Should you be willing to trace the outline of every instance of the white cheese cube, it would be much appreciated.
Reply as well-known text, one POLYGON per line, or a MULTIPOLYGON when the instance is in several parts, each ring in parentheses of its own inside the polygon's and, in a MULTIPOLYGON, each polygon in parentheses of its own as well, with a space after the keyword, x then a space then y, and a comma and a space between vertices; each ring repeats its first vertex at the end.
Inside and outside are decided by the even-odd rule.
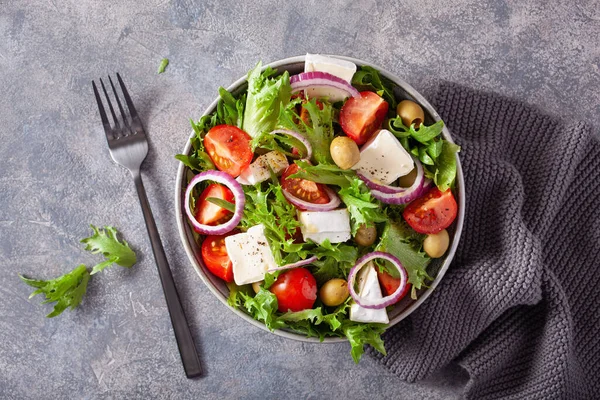
POLYGON ((310 240, 320 244, 327 239, 332 243, 338 243, 347 241, 351 238, 350 227, 350 217, 347 209, 339 209, 330 211, 303 211, 299 212, 298 218, 301 225, 301 232, 305 241, 310 240))
MULTIPOLYGON (((307 54, 305 58, 305 72, 310 72, 315 71, 326 72, 338 77, 350 83, 357 69, 356 65, 352 62, 316 54, 307 54)), ((332 102, 344 100, 348 96, 347 92, 335 88, 321 87, 314 87, 306 90, 306 94, 309 98, 316 97, 327 97, 332 102)))
MULTIPOLYGON (((374 264, 370 262, 359 271, 357 278, 358 293, 360 297, 369 300, 378 300, 382 299, 382 294, 374 264)), ((368 309, 360 306, 353 301, 350 308, 350 321, 369 323, 381 323, 386 324, 390 322, 385 308, 379 309, 368 309)))
POLYGON ((286 157, 283 153, 276 151, 272 151, 260 156, 251 164, 243 170, 236 180, 243 185, 253 185, 257 183, 265 181, 270 178, 270 172, 269 168, 273 170, 274 173, 278 175, 284 171, 289 165, 286 157))
POLYGON ((414 161, 410 155, 392 133, 388 130, 382 129, 374 134, 372 138, 366 143, 362 147, 360 151, 360 161, 351 168, 357 170, 368 178, 380 184, 389 185, 398 179, 398 178, 407 174, 414 168, 414 161))
POLYGON ((266 237, 264 234, 264 226, 261 224, 250 228, 247 232, 229 236, 225 238, 225 244, 228 255, 232 262, 234 280, 237 285, 242 285, 257 282, 263 280, 264 276, 268 269, 273 268, 277 266, 274 259, 266 237))

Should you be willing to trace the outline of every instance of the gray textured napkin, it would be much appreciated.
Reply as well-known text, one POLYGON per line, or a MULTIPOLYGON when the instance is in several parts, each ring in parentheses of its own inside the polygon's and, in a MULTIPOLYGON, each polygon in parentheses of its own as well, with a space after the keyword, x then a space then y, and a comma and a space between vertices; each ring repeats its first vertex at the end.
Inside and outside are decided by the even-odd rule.
POLYGON ((465 224, 457 253, 447 274, 429 299, 408 318, 386 333, 387 358, 371 354, 403 380, 420 380, 454 360, 458 362, 471 376, 465 392, 468 398, 525 398, 530 399, 569 398, 600 398, 600 146, 588 126, 578 122, 568 123, 548 117, 523 104, 494 95, 477 92, 450 84, 441 87, 433 103, 463 150, 460 154, 465 176, 466 198, 465 224))

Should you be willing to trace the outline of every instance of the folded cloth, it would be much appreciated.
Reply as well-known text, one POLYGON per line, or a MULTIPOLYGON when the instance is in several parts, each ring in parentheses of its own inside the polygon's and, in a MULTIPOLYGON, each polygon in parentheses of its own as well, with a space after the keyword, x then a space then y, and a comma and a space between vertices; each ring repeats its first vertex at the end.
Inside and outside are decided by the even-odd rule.
POLYGON ((600 145, 588 126, 580 122, 567 123, 547 116, 521 103, 495 95, 478 92, 452 84, 443 84, 432 102, 448 126, 456 143, 462 146, 460 156, 464 172, 466 195, 466 212, 462 238, 451 266, 435 291, 413 314, 384 334, 388 355, 384 357, 371 350, 370 354, 403 380, 414 381, 426 377, 454 360, 470 374, 465 396, 478 399, 507 398, 547 399, 552 398, 600 398, 600 235, 600 145))

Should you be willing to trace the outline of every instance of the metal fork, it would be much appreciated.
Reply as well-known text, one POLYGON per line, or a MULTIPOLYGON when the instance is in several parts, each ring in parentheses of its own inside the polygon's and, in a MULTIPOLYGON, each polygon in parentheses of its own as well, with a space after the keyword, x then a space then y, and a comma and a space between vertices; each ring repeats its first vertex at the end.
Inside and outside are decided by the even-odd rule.
POLYGON ((145 132, 140 119, 127 90, 118 72, 117 78, 129 112, 128 118, 113 82, 109 75, 109 80, 122 120, 118 119, 103 81, 99 80, 114 122, 112 128, 105 111, 102 100, 95 82, 91 81, 107 139, 110 154, 114 161, 129 170, 133 177, 139 198, 162 285, 167 305, 186 376, 192 378, 200 376, 202 372, 199 358, 181 303, 159 235, 142 181, 140 170, 141 165, 148 153, 148 144, 145 132))

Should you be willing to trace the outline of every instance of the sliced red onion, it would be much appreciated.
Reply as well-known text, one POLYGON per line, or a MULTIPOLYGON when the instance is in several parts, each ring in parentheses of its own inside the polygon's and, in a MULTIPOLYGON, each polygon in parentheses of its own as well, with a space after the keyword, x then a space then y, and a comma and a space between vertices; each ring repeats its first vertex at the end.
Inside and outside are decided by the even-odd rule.
POLYGON ((329 73, 318 71, 314 71, 310 72, 306 72, 291 76, 290 81, 292 89, 292 92, 297 92, 312 87, 330 87, 338 89, 348 93, 349 96, 356 97, 360 97, 359 91, 343 79, 329 73))
POLYGON ((385 185, 379 184, 370 179, 366 176, 358 171, 357 172, 358 177, 365 182, 366 186, 372 190, 379 191, 379 192, 392 194, 397 193, 402 193, 408 191, 414 190, 414 188, 423 185, 424 180, 425 180, 423 167, 420 161, 416 157, 412 157, 417 169, 417 175, 415 180, 411 186, 406 188, 397 186, 385 185))
POLYGON ((245 204, 245 196, 241 185, 228 174, 224 172, 213 170, 209 170, 201 173, 195 176, 190 182, 186 189, 184 207, 189 220, 197 231, 202 234, 219 235, 227 233, 234 229, 238 224, 242 217, 245 204), (194 187, 199 183, 206 180, 213 181, 225 185, 232 191, 235 201, 235 209, 232 218, 225 223, 215 226, 201 224, 196 219, 190 207, 190 200, 192 193, 194 187))
POLYGON ((305 147, 306 149, 306 159, 311 159, 312 155, 312 147, 308 140, 307 141, 306 137, 299 133, 294 131, 282 129, 278 129, 271 132, 269 133, 272 134, 283 134, 294 138, 301 142, 305 147))
POLYGON ((329 211, 335 209, 341 202, 341 201, 337 194, 331 189, 323 184, 324 189, 330 200, 327 204, 316 204, 305 201, 295 196, 290 193, 285 189, 282 190, 283 194, 289 202, 298 208, 302 210, 311 211, 329 211))
POLYGON ((372 190, 371 193, 375 198, 387 204, 406 204, 420 197, 428 190, 431 185, 432 181, 428 179, 424 179, 421 186, 411 186, 411 189, 403 192, 397 193, 384 193, 376 190, 372 190))
POLYGON ((397 302, 401 296, 408 282, 408 276, 406 271, 399 260, 396 257, 389 253, 376 251, 376 252, 369 253, 359 259, 355 265, 349 272, 348 281, 348 287, 350 294, 355 302, 361 307, 369 309, 382 309, 397 302), (363 299, 354 289, 355 280, 358 273, 368 262, 375 259, 383 259, 389 262, 399 271, 400 277, 400 283, 398 288, 390 295, 377 300, 371 300, 363 299))
POLYGON ((268 270, 267 272, 272 272, 290 269, 299 267, 307 265, 317 261, 317 256, 313 256, 311 257, 297 262, 275 267, 268 270))

